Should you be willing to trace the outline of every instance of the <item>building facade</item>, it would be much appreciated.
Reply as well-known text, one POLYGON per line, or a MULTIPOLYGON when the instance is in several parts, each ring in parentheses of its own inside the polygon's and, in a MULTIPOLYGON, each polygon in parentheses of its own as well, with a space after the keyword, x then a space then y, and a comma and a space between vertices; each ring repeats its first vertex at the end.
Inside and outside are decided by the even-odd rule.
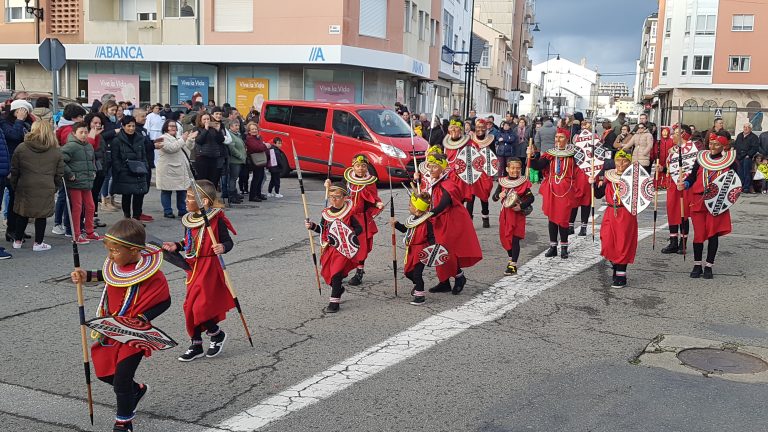
POLYGON ((472 31, 472 0, 432 0, 442 7, 442 34, 438 77, 434 84, 437 88, 438 102, 438 108, 437 113, 443 117, 449 116, 453 109, 461 107, 463 90, 466 75, 465 66, 468 62, 472 31))
POLYGON ((599 92, 601 95, 604 94, 611 95, 616 98, 620 98, 629 97, 630 93, 627 84, 624 82, 600 82, 599 87, 599 92))
POLYGON ((668 124, 678 122, 693 124, 700 130, 711 127, 715 118, 721 117, 730 132, 739 132, 743 123, 750 121, 756 133, 767 129, 768 123, 762 112, 768 104, 768 56, 760 42, 768 38, 768 2, 746 2, 735 0, 660 0, 659 5, 655 63, 656 67, 653 73, 654 96, 658 99, 660 123, 668 124))
POLYGON ((476 19, 474 27, 474 32, 485 41, 483 47, 482 54, 476 75, 478 86, 475 108, 477 112, 486 113, 504 114, 512 109, 510 93, 514 88, 514 74, 516 62, 510 40, 504 33, 481 22, 476 19))
POLYGON ((653 79, 653 73, 655 65, 656 43, 658 27, 658 13, 653 13, 645 19, 642 30, 640 51, 637 63, 634 92, 634 98, 637 104, 642 105, 646 111, 649 111, 651 120, 657 123, 658 119, 654 108, 653 79))
POLYGON ((586 59, 582 59, 578 64, 563 58, 551 58, 551 60, 534 65, 530 73, 532 79, 539 77, 538 91, 542 96, 535 99, 532 93, 524 93, 520 112, 536 113, 550 115, 558 113, 562 116, 581 111, 587 118, 596 113, 599 84, 597 72, 586 67, 586 59), (535 105, 539 105, 536 110, 535 105))
POLYGON ((294 99, 391 105, 397 100, 421 110, 431 109, 430 82, 438 82, 441 69, 440 50, 444 40, 443 7, 441 0, 386 1, 382 0, 328 1, 298 0, 276 3, 239 0, 39 0, 39 6, 45 10, 44 20, 40 23, 14 8, 24 0, 6 0, 6 20, 0 26, 0 71, 8 88, 51 91, 51 75, 39 66, 37 41, 46 37, 57 37, 66 47, 68 62, 59 74, 61 94, 91 101, 102 93, 120 91, 118 98, 143 103, 162 101, 177 104, 198 91, 204 98, 248 109, 266 99, 294 99))

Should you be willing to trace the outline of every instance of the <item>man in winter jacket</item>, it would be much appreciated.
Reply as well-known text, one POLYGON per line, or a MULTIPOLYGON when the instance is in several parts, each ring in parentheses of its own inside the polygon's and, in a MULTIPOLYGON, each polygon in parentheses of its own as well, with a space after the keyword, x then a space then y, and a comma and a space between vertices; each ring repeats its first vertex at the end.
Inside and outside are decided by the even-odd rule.
POLYGON ((759 153, 764 157, 768 157, 768 131, 762 133, 759 137, 760 143, 759 149, 759 153))
MULTIPOLYGON (((0 196, 4 193, 6 179, 10 172, 10 167, 11 159, 5 139, 4 135, 0 129, 0 196)), ((3 247, 0 247, 0 260, 12 258, 11 254, 7 253, 3 247)), ((0 207, 2 207, 2 200, 0 197, 0 207)))
POLYGON ((534 144, 538 151, 542 153, 554 148, 555 142, 556 129, 552 121, 549 117, 545 116, 542 119, 542 127, 536 133, 534 139, 534 144))
POLYGON ((737 135, 734 146, 737 153, 737 160, 739 163, 738 172, 742 185, 742 193, 748 194, 751 193, 752 179, 752 161, 755 155, 759 152, 760 146, 760 139, 752 131, 752 125, 749 121, 743 124, 743 131, 737 135))

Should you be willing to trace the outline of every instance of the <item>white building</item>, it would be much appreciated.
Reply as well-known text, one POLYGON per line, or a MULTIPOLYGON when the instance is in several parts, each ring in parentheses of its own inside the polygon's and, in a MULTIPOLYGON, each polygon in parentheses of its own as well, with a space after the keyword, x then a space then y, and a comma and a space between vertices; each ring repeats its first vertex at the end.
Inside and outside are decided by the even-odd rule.
MULTIPOLYGON (((640 51, 637 63, 634 92, 634 98, 636 103, 641 105, 651 110, 653 102, 653 73, 655 64, 656 44, 658 25, 658 14, 654 13, 646 18, 643 25, 640 51)), ((656 112, 651 112, 651 121, 657 121, 656 112)))
MULTIPOLYGON (((458 94, 458 85, 464 83, 465 77, 465 65, 469 58, 467 53, 470 47, 472 19, 472 0, 443 0, 442 30, 442 45, 438 80, 434 83, 438 88, 438 106, 437 113, 443 117, 449 116, 454 108, 461 108, 461 100, 458 94)), ((426 111, 432 111, 430 106, 426 111)))
POLYGON ((531 93, 524 94, 521 104, 521 112, 546 114, 559 113, 563 115, 581 111, 586 117, 592 116, 597 106, 598 86, 597 72, 586 67, 586 59, 582 59, 581 64, 574 63, 564 58, 559 59, 553 58, 548 61, 537 64, 533 66, 528 78, 532 85, 538 81, 540 89, 541 97, 534 99, 531 93), (533 104, 539 105, 537 110, 533 104))

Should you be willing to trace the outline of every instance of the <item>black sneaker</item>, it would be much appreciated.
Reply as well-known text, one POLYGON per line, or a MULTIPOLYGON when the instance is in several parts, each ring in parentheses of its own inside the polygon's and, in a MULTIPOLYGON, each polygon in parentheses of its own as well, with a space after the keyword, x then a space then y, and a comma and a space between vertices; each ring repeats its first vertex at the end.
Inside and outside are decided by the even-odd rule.
POLYGON ((205 355, 204 351, 201 344, 192 344, 185 353, 178 357, 178 360, 184 362, 190 362, 205 355))
POLYGON ((712 268, 713 267, 705 266, 703 270, 703 273, 702 278, 705 279, 713 279, 713 275, 712 268))
POLYGON ((423 305, 425 302, 425 296, 414 296, 412 300, 410 302, 411 305, 423 305))
POLYGON ((145 394, 146 394, 148 390, 148 386, 145 384, 140 384, 140 386, 139 390, 135 393, 134 394, 134 406, 133 413, 135 416, 137 408, 138 404, 145 394))
POLYGON ((489 217, 483 216, 482 219, 482 227, 485 228, 490 228, 490 226, 489 217))
POLYGON ((568 248, 567 246, 561 246, 561 251, 560 256, 562 259, 566 259, 569 257, 568 248))
POLYGON ((446 281, 438 283, 437 285, 427 290, 431 293, 439 293, 448 292, 452 291, 450 283, 447 279, 446 281))
POLYGON ((108 226, 99 219, 100 218, 95 218, 94 221, 94 227, 99 228, 105 227, 108 226))
POLYGON ((164 216, 164 218, 173 219, 175 219, 175 215, 172 213, 166 213, 162 216, 164 216))
POLYGON ((669 244, 661 250, 662 255, 663 254, 672 254, 676 253, 680 250, 679 246, 678 239, 677 237, 670 237, 669 242, 669 244))
POLYGON ((568 230, 569 235, 573 235, 575 232, 574 226, 570 225, 572 226, 569 226, 569 232, 568 230))
POLYGON ((328 313, 336 313, 338 312, 340 308, 339 303, 336 303, 330 302, 327 307, 326 305, 325 312, 328 313))
POLYGON ((463 289, 466 283, 466 277, 463 275, 460 276, 455 278, 454 285, 452 291, 451 291, 453 295, 458 295, 463 289))
POLYGON ((617 276, 614 281, 611 287, 614 288, 622 288, 626 287, 627 283, 627 281, 626 277, 622 276, 617 276))
POLYGON ((365 273, 363 269, 358 268, 355 273, 355 274, 348 282, 349 285, 353 286, 357 286, 361 284, 364 273, 365 273))
POLYGON ((557 256, 557 250, 556 246, 550 246, 546 253, 545 252, 545 257, 553 257, 557 256))
POLYGON ((211 337, 210 345, 206 352, 206 357, 211 358, 215 357, 221 353, 223 349, 223 345, 227 338, 226 334, 223 330, 219 330, 219 334, 211 337))
POLYGON ((249 202, 262 202, 263 200, 261 198, 257 197, 249 197, 249 202))
POLYGON ((513 275, 517 274, 517 267, 514 265, 510 263, 508 263, 504 274, 507 275, 513 275))
POLYGON ((578 236, 586 236, 587 234, 587 228, 585 226, 581 226, 578 236))
POLYGON ((114 426, 113 427, 113 432, 133 432, 133 426, 131 421, 127 421, 129 422, 115 422, 114 426))
POLYGON ((700 278, 702 274, 703 270, 701 265, 695 265, 693 269, 690 274, 690 278, 700 278))

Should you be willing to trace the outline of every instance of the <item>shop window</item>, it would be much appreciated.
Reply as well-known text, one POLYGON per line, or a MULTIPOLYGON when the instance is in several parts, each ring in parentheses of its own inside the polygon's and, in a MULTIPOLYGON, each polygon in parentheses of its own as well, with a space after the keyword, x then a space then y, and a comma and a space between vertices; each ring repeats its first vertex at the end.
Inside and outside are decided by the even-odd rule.
POLYGON ((290 124, 291 126, 320 131, 324 131, 325 129, 328 109, 294 106, 291 113, 290 124))
POLYGON ((194 17, 195 13, 194 4, 190 4, 188 0, 164 0, 164 18, 179 18, 194 17))

